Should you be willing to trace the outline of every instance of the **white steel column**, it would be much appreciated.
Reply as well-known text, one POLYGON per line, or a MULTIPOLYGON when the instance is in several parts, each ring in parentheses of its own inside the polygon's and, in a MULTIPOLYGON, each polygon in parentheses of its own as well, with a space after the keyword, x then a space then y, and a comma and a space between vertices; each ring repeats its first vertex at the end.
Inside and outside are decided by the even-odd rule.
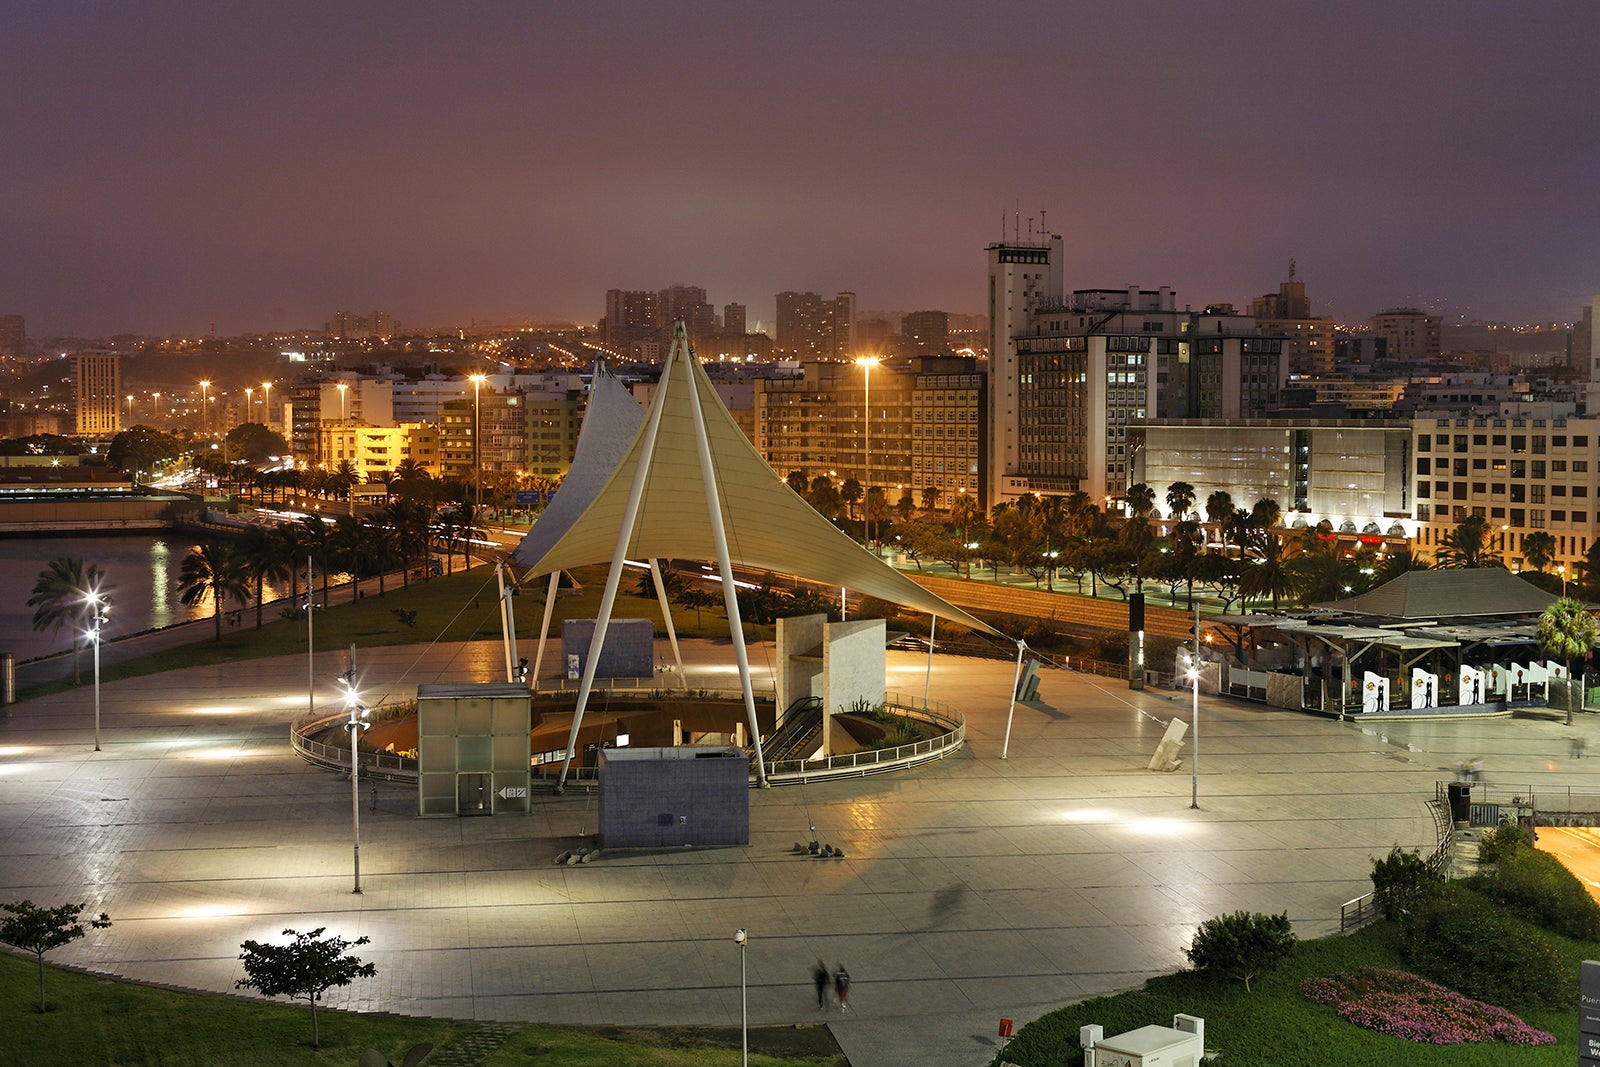
POLYGON ((662 581, 658 560, 652 557, 649 561, 650 572, 657 591, 659 603, 663 614, 665 626, 674 657, 681 687, 687 691, 687 683, 684 673, 684 666, 675 630, 675 625, 671 612, 665 588, 662 581))
POLYGON ((560 571, 556 570, 550 574, 543 614, 531 679, 532 689, 537 690, 540 673, 547 637, 553 614, 553 609, 559 586, 560 571))

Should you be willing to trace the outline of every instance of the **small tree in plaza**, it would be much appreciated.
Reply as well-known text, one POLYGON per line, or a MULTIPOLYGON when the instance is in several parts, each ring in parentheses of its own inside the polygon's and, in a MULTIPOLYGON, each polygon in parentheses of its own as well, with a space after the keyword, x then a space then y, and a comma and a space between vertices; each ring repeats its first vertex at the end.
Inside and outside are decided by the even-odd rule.
POLYGON ((307 999, 311 1007, 314 1047, 320 1044, 316 1011, 317 1002, 328 988, 348 986, 357 977, 374 977, 376 966, 346 954, 348 948, 369 943, 369 938, 361 937, 352 941, 335 936, 324 936, 326 928, 320 927, 305 934, 287 928, 283 934, 292 939, 287 945, 276 945, 247 940, 240 945, 244 951, 240 955, 247 977, 236 982, 234 988, 254 988, 265 996, 284 996, 307 999))
POLYGON ((1220 974, 1242 981, 1248 993, 1252 977, 1286 959, 1298 939, 1293 933, 1286 912, 1274 915, 1240 911, 1206 920, 1201 924, 1186 954, 1197 970, 1220 974))
MULTIPOLYGON (((86 930, 79 917, 86 904, 64 905, 54 908, 37 907, 29 899, 0 905, 0 909, 9 914, 0 923, 0 942, 35 954, 38 965, 39 991, 39 1012, 46 1012, 43 961, 44 954, 85 936, 86 930)), ((108 915, 103 912, 88 923, 91 928, 102 929, 112 925, 108 915)))

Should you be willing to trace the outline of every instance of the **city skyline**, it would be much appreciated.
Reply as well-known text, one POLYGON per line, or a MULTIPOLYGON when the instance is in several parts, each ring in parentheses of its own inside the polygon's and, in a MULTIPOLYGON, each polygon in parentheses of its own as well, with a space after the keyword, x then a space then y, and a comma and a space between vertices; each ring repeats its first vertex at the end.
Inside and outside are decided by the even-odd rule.
POLYGON ((1600 284, 1592 254, 1600 233, 1589 190, 1600 144, 1586 113, 1596 82, 1584 47, 1600 28, 1600 12, 1584 3, 1543 3, 1540 18, 1507 6, 1285 5, 1260 13, 1172 2, 1149 5, 1133 20, 1119 10, 921 5, 914 18, 842 6, 795 12, 719 4, 684 12, 628 3, 601 14, 500 4, 449 12, 419 3, 279 6, 266 13, 165 3, 89 9, 42 5, 6 15, 17 63, 12 104, 0 117, 12 158, 0 181, 9 210, 0 220, 0 312, 26 315, 30 335, 233 334, 317 327, 337 308, 388 310, 407 323, 443 326, 479 319, 596 322, 607 290, 694 284, 770 329, 777 292, 854 290, 863 308, 982 311, 985 245, 1050 231, 1063 234, 1066 288, 1172 285, 1180 305, 1247 301, 1275 288, 1295 258, 1316 313, 1355 323, 1395 305, 1508 322, 1569 322, 1600 284))

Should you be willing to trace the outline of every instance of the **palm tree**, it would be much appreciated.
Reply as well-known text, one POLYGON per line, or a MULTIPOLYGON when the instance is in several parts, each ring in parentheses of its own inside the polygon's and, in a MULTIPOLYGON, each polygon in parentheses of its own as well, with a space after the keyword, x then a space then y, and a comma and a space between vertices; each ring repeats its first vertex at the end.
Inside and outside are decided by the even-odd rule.
POLYGON ((64 625, 70 625, 72 633, 72 681, 75 686, 80 680, 79 655, 83 633, 99 605, 109 606, 113 587, 106 585, 104 573, 97 564, 87 566, 78 558, 62 557, 50 562, 38 576, 26 605, 35 608, 31 627, 37 631, 50 630, 54 635, 64 625))
POLYGON ((376 518, 363 521, 363 534, 370 561, 377 573, 379 597, 386 594, 386 576, 396 563, 403 563, 400 550, 400 536, 396 530, 376 518))
MULTIPOLYGON (((431 543, 431 514, 428 508, 411 500, 402 499, 384 509, 379 520, 396 534, 396 551, 402 565, 403 585, 409 586, 410 566, 412 559, 428 557, 431 543)), ((431 566, 423 566, 424 581, 431 578, 431 566)))
POLYGON ((292 562, 286 542, 273 532, 261 527, 251 527, 245 533, 239 545, 239 553, 243 561, 246 579, 253 583, 256 606, 256 629, 262 626, 264 587, 267 582, 276 584, 290 577, 293 572, 292 562))
POLYGON ((1252 525, 1263 531, 1267 531, 1278 525, 1282 514, 1281 508, 1277 502, 1270 498, 1261 498, 1252 508, 1250 514, 1252 525))
MULTIPOLYGON (((311 559, 320 573, 322 593, 322 607, 327 609, 329 597, 329 581, 332 558, 329 527, 319 516, 311 515, 302 519, 298 528, 302 553, 311 559)), ((312 594, 308 584, 308 597, 312 594)))
POLYGON ((1523 557, 1529 567, 1537 573, 1543 573, 1544 569, 1552 562, 1557 545, 1554 535, 1542 530, 1524 535, 1521 544, 1523 557))
POLYGON ((1487 520, 1478 516, 1469 516, 1459 522, 1435 552, 1439 567, 1459 569, 1471 569, 1505 566, 1499 555, 1491 545, 1491 535, 1487 520))
POLYGON ((1168 508, 1168 518, 1172 520, 1182 520, 1196 499, 1196 490, 1192 484, 1182 481, 1175 481, 1168 486, 1165 497, 1168 508))
POLYGON ((221 639, 221 616, 226 600, 246 601, 250 595, 245 562, 231 546, 216 542, 208 542, 197 546, 183 559, 179 579, 179 594, 182 603, 190 606, 203 602, 208 596, 213 600, 216 640, 221 639))
POLYGON ((1378 570, 1376 578, 1379 583, 1388 581, 1410 571, 1430 569, 1431 566, 1426 556, 1415 553, 1411 545, 1407 544, 1386 552, 1383 561, 1378 570))
POLYGON ((1573 696, 1575 688, 1572 666, 1575 659, 1586 659, 1593 651, 1597 634, 1596 618, 1583 603, 1573 598, 1562 597, 1547 607, 1539 617, 1538 628, 1539 647, 1548 654, 1560 657, 1567 665, 1567 704, 1566 725, 1571 725, 1573 714, 1573 696))
POLYGON ((1205 506, 1206 520, 1219 526, 1233 516, 1235 508, 1230 494, 1222 490, 1213 491, 1208 497, 1205 506))
POLYGON ((1239 584, 1243 608, 1250 598, 1271 597, 1273 610, 1278 611, 1280 598, 1291 594, 1295 584, 1293 575, 1287 565, 1290 559, 1285 541, 1270 533, 1263 533, 1253 546, 1253 557, 1247 557, 1241 572, 1239 584))
POLYGON ((937 486, 927 485, 920 490, 920 502, 922 510, 929 512, 936 510, 942 492, 937 486))
POLYGON ((1154 507, 1156 499, 1156 491, 1146 484, 1141 482, 1127 487, 1124 493, 1124 498, 1134 518, 1145 519, 1149 517, 1154 507))

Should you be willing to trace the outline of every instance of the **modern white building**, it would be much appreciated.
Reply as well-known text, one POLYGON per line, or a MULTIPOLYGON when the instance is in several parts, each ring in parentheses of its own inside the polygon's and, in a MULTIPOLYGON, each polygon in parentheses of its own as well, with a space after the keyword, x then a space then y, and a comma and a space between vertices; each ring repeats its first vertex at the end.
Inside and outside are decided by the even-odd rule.
POLYGON ((78 436, 95 437, 113 435, 121 431, 122 392, 119 354, 101 350, 87 350, 73 354, 72 362, 75 432, 78 436))
POLYGON ((1062 268, 1063 242, 1061 235, 1049 235, 1036 242, 1003 242, 988 246, 988 328, 989 376, 988 397, 989 467, 983 504, 987 508, 1000 501, 1007 476, 1017 471, 1021 453, 1019 397, 1020 385, 1016 338, 1026 332, 1029 312, 1036 306, 1058 306, 1062 302, 1064 287, 1062 268))

